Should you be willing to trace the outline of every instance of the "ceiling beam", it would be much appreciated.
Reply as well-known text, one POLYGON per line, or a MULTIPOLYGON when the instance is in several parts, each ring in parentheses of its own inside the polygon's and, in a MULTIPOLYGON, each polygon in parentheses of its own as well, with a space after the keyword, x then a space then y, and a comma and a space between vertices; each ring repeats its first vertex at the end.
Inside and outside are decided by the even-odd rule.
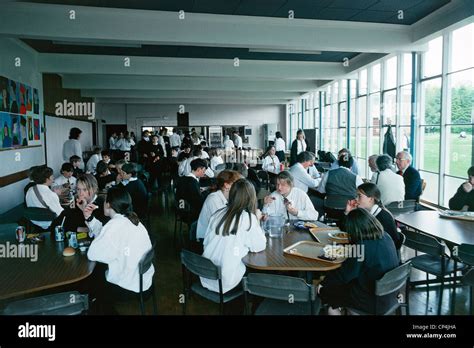
POLYGON ((454 25, 461 26, 473 22, 474 14, 474 5, 472 0, 451 0, 451 2, 435 11, 412 25, 413 37, 412 36, 414 42, 425 42, 431 39, 445 29, 454 25))
POLYGON ((302 95, 303 91, 301 93, 295 92, 258 92, 236 91, 183 91, 161 90, 157 91, 151 90, 81 90, 81 96, 84 97, 109 98, 171 98, 182 99, 189 98, 218 99, 245 99, 249 100, 256 99, 289 99, 296 98, 302 95))
POLYGON ((64 88, 79 89, 105 89, 109 90, 116 89, 147 90, 180 90, 195 91, 199 90, 208 91, 263 91, 296 92, 305 91, 317 88, 328 81, 326 80, 279 80, 273 79, 269 80, 247 79, 223 78, 189 77, 148 76, 122 75, 86 75, 68 74, 62 76, 62 85, 64 88))
POLYGON ((307 79, 314 80, 339 78, 349 71, 341 63, 325 62, 304 62, 282 61, 252 60, 239 60, 236 67, 237 61, 232 59, 171 58, 165 57, 130 57, 103 55, 92 55, 45 53, 40 53, 38 59, 38 70, 43 73, 72 74, 103 74, 165 76, 228 77, 255 78, 298 79, 307 79), (129 66, 127 66, 127 58, 129 58, 129 66))
POLYGON ((186 13, 182 20, 177 12, 137 10, 66 5, 13 2, 4 4, 0 13, 0 34, 15 37, 66 41, 109 42, 132 44, 154 44, 252 48, 290 51, 297 50, 385 53, 401 50, 413 49, 411 27, 406 25, 340 21, 278 18, 270 17, 244 16, 192 13, 186 13), (75 10, 75 19, 70 19, 70 10, 75 10))
POLYGON ((283 105, 289 102, 291 100, 262 99, 249 100, 241 99, 206 99, 200 98, 196 99, 192 98, 131 98, 97 98, 94 102, 104 104, 172 104, 181 105, 204 104, 214 105, 217 104, 234 105, 238 104, 251 105, 283 105))

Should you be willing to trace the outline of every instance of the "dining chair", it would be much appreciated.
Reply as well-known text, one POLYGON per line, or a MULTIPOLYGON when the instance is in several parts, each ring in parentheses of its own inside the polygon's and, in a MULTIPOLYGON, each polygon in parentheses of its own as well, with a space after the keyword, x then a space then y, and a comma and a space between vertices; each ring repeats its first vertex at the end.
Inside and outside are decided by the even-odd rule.
POLYGON ((287 276, 261 273, 250 273, 242 279, 242 286, 244 291, 245 305, 245 313, 250 315, 249 300, 249 295, 266 298, 259 305, 255 311, 254 315, 315 315, 319 314, 320 306, 320 301, 316 294, 315 286, 306 283, 304 279, 287 276))
POLYGON ((81 294, 75 290, 70 292, 66 292, 48 295, 21 300, 9 303, 6 306, 0 313, 2 315, 79 315, 87 312, 89 308, 89 300, 87 294, 81 294))
MULTIPOLYGON (((412 267, 426 273, 426 281, 421 281, 427 286, 427 301, 429 298, 429 274, 434 275, 441 282, 439 297, 438 310, 438 314, 440 313, 441 309, 444 286, 445 280, 445 276, 464 270, 467 267, 461 263, 456 263, 447 256, 445 249, 446 249, 446 245, 440 242, 435 238, 431 236, 406 229, 403 233, 406 237, 404 245, 409 248, 425 254, 411 258, 412 267)), ((414 283, 410 283, 410 285, 414 285, 414 283)))
POLYGON ((183 315, 186 315, 186 305, 192 292, 212 302, 219 304, 219 311, 222 316, 224 313, 224 304, 229 302, 241 296, 243 292, 241 288, 237 287, 223 294, 221 269, 210 260, 204 257, 184 249, 181 252, 181 258, 183 278, 183 288, 185 296, 183 304, 183 315), (196 276, 218 281, 219 292, 210 291, 202 286, 200 280, 192 282, 191 278, 193 274, 196 276))
POLYGON ((372 313, 367 312, 354 308, 348 308, 348 311, 353 314, 362 315, 389 315, 397 311, 401 314, 401 308, 405 306, 405 311, 406 315, 409 315, 409 280, 411 269, 411 262, 409 261, 385 273, 380 279, 375 282, 375 292, 376 300, 374 310, 372 313), (405 288, 404 301, 402 301, 402 295, 400 291, 404 286, 405 288), (383 304, 383 311, 380 310, 381 301, 383 304))
POLYGON ((405 201, 400 201, 392 202, 385 207, 394 215, 398 215, 406 213, 414 212, 416 208, 416 200, 403 200, 405 201))
MULTIPOLYGON (((461 285, 468 286, 469 292, 469 313, 474 316, 473 299, 474 275, 474 244, 467 244, 463 243, 463 244, 454 247, 453 250, 455 264, 456 266, 459 261, 470 268, 469 271, 464 274, 461 279, 461 285)), ((451 314, 454 314, 456 298, 456 288, 454 288, 452 299, 452 305, 451 314)), ((457 276, 455 272, 454 277, 454 284, 456 287, 457 276)))
MULTIPOLYGON (((155 255, 155 244, 147 253, 145 253, 139 262, 138 266, 139 270, 139 295, 141 315, 145 315, 144 302, 143 279, 143 275, 148 271, 153 264, 153 262, 155 255)), ((153 302, 153 306, 154 314, 157 315, 158 311, 155 290, 155 286, 154 277, 152 277, 152 282, 151 286, 148 291, 152 298, 153 302)))

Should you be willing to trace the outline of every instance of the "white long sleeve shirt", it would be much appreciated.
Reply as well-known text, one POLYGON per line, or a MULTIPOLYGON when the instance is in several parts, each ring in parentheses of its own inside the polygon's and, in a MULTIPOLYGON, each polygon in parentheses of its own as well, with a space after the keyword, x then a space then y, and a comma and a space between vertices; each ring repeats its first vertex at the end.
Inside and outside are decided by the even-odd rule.
POLYGON ((70 157, 74 155, 79 156, 82 160, 82 149, 81 145, 79 141, 75 139, 70 139, 66 141, 65 141, 63 145, 63 160, 64 162, 68 162, 70 161, 70 157))
MULTIPOLYGON (((34 191, 34 187, 29 188, 26 194, 26 207, 44 208, 48 209, 56 214, 56 216, 59 216, 63 210, 63 209, 60 203, 59 196, 54 192, 46 185, 40 184, 41 185, 36 185, 41 196, 47 207, 44 206, 39 199, 34 191)), ((44 229, 48 229, 51 225, 51 221, 32 221, 32 223, 44 229)))
POLYGON ((234 147, 234 142, 232 140, 228 139, 224 141, 224 144, 223 144, 226 151, 229 150, 233 149, 234 147))
POLYGON ((169 137, 170 141, 170 146, 173 147, 180 147, 181 145, 181 140, 180 136, 176 133, 174 133, 169 137))
POLYGON ((381 193, 381 200, 383 205, 387 205, 391 203, 405 200, 405 185, 404 181, 403 176, 399 175, 395 173, 390 169, 386 169, 379 173, 374 173, 371 182, 377 185, 381 193))
MULTIPOLYGON (((239 222, 238 232, 234 235, 222 236, 222 226, 219 235, 215 233, 216 227, 222 218, 226 210, 225 209, 212 216, 208 227, 204 241, 204 251, 203 256, 211 260, 215 265, 220 266, 222 275, 222 285, 224 293, 234 288, 240 283, 245 272, 246 268, 241 259, 250 252, 258 252, 263 251, 266 247, 266 238, 258 220, 254 214, 242 213, 239 222)), ((209 279, 201 278, 201 282, 204 287, 212 291, 219 292, 218 281, 209 279)))
POLYGON ((62 186, 68 183, 69 181, 70 189, 75 192, 77 180, 74 176, 72 176, 69 178, 64 177, 64 175, 61 175, 56 178, 55 178, 54 182, 52 186, 54 187, 58 186, 62 186))
POLYGON ((272 203, 264 205, 262 212, 269 215, 281 215, 288 219, 293 220, 297 219, 304 220, 318 220, 318 213, 315 209, 310 199, 306 193, 297 187, 293 187, 289 194, 285 197, 291 202, 292 206, 298 210, 297 216, 293 215, 288 212, 286 207, 284 203, 284 198, 279 192, 275 191, 270 195, 275 198, 272 203))
POLYGON ((277 174, 280 172, 280 162, 277 156, 271 156, 269 155, 265 157, 262 163, 262 168, 263 170, 277 174))
POLYGON ((89 159, 86 166, 86 170, 91 173, 95 173, 97 165, 100 160, 102 160, 102 156, 99 154, 93 154, 89 159))
POLYGON ((236 149, 242 148, 243 144, 242 137, 238 135, 237 134, 234 140, 235 147, 238 148, 236 149))
POLYGON ((224 162, 221 156, 215 156, 211 158, 210 163, 210 167, 214 172, 216 169, 216 168, 219 164, 223 164, 224 162))
POLYGON ((197 225, 196 238, 199 239, 204 239, 209 223, 211 216, 219 210, 223 208, 227 205, 227 200, 221 190, 217 190, 216 192, 209 194, 204 203, 200 214, 197 225))
MULTIPOLYGON (((292 175, 294 179, 294 186, 298 188, 307 193, 309 187, 316 188, 319 184, 321 180, 320 178, 313 178, 308 172, 302 165, 301 163, 296 163, 289 170, 292 175)), ((313 175, 319 175, 316 168, 315 170, 314 166, 312 171, 313 175)))
MULTIPOLYGON (((133 224, 130 220, 121 214, 116 214, 108 223, 104 225, 101 231, 91 244, 87 255, 90 260, 104 263, 108 265, 106 276, 107 281, 130 291, 139 292, 139 273, 138 264, 141 259, 152 247, 150 239, 147 231, 141 223, 137 226, 133 224)), ((154 271, 153 264, 143 276, 143 289, 144 291, 150 288, 154 271)))
MULTIPOLYGON (((194 160, 200 158, 198 157, 192 156, 194 157, 190 157, 184 161, 181 162, 178 168, 178 172, 179 176, 187 176, 192 172, 191 167, 191 162, 194 160)), ((208 167, 205 172, 206 176, 210 178, 214 178, 214 173, 212 169, 208 167)))
POLYGON ((109 146, 110 150, 115 150, 116 148, 116 143, 117 139, 113 137, 110 137, 109 140, 109 146))
POLYGON ((275 147, 276 151, 285 151, 286 149, 286 145, 285 141, 281 138, 276 138, 275 143, 275 147))

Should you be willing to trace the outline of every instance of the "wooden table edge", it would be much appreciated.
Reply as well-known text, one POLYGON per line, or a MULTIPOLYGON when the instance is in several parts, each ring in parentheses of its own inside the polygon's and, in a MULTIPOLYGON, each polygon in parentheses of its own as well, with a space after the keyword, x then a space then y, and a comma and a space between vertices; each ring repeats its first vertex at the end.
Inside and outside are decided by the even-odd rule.
POLYGON ((8 294, 7 296, 1 295, 0 296, 0 300, 4 300, 16 297, 49 289, 78 282, 88 277, 93 273, 96 263, 95 261, 88 261, 94 264, 91 271, 84 275, 77 278, 72 279, 58 283, 52 284, 47 285, 39 287, 33 289, 29 289, 13 293, 8 294))

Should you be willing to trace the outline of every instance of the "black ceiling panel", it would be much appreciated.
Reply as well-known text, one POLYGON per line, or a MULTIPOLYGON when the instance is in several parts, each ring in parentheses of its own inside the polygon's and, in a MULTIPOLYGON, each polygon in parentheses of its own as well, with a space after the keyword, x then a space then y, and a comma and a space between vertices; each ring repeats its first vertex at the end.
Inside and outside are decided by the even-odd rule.
POLYGON ((58 4, 91 6, 115 8, 170 11, 177 11, 182 10, 189 12, 254 16, 263 16, 288 18, 288 11, 293 9, 296 18, 350 21, 362 21, 384 23, 411 24, 417 21, 450 2, 452 0, 17 0, 32 2, 58 4), (404 10, 404 20, 400 21, 396 16, 399 10, 404 10), (386 12, 394 12, 390 17, 385 16, 386 12))

